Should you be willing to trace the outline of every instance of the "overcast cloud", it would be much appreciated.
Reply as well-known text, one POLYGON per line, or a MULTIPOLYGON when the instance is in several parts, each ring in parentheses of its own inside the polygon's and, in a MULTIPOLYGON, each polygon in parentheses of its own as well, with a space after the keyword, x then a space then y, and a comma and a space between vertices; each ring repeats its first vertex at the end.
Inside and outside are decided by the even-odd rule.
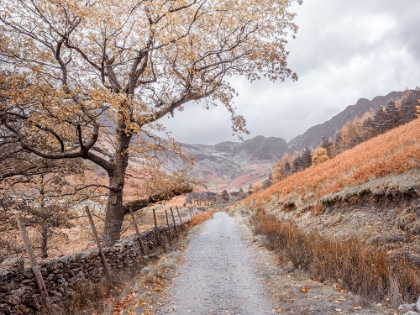
MULTIPOLYGON (((307 130, 311 126, 324 122, 361 98, 371 99, 379 95, 385 95, 392 91, 399 91, 420 85, 420 37, 418 33, 420 29, 420 0, 406 0, 402 1, 390 0, 345 1, 339 0, 305 0, 303 5, 293 7, 298 16, 295 21, 299 27, 297 38, 289 42, 289 67, 299 75, 298 82, 287 81, 274 83, 263 80, 251 83, 242 78, 233 78, 232 83, 239 93, 239 97, 235 99, 237 112, 245 116, 251 134, 245 138, 251 138, 259 135, 281 137, 288 141, 307 130)), ((227 110, 221 106, 205 111, 200 104, 188 104, 183 112, 175 114, 175 118, 164 121, 165 126, 171 131, 176 140, 186 143, 214 144, 224 141, 238 141, 238 137, 232 137, 231 126, 227 110)))

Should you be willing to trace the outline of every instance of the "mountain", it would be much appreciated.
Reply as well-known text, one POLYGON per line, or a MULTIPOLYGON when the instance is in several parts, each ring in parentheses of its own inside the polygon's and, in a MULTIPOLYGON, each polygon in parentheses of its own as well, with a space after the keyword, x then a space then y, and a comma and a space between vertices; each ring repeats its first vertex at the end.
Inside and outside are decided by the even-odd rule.
POLYGON ((287 152, 288 148, 287 142, 284 139, 272 137, 257 136, 255 138, 241 142, 223 142, 215 145, 189 144, 181 144, 184 152, 195 157, 195 162, 194 171, 208 184, 208 188, 213 190, 228 189, 232 189, 245 186, 266 179, 272 163, 280 158, 287 152))
POLYGON ((353 120, 356 116, 360 117, 370 110, 376 110, 382 106, 386 106, 389 101, 404 98, 404 92, 392 92, 385 96, 379 96, 370 100, 362 98, 358 100, 356 104, 350 106, 324 123, 313 126, 304 133, 294 138, 288 143, 282 138, 258 136, 252 139, 241 142, 224 142, 214 145, 190 144, 181 144, 185 153, 192 155, 195 159, 194 173, 208 184, 208 189, 219 191, 225 189, 232 190, 240 187, 245 188, 250 184, 263 181, 268 178, 269 172, 273 162, 279 159, 287 152, 300 151, 306 147, 313 149, 317 147, 324 136, 328 137, 333 136, 335 132, 343 127, 348 120, 353 120))
POLYGON ((316 125, 310 128, 304 133, 294 138, 288 143, 290 152, 299 151, 307 147, 311 149, 316 148, 324 136, 329 137, 333 136, 335 132, 343 127, 347 121, 352 120, 356 117, 360 117, 370 110, 377 110, 382 106, 386 106, 389 101, 399 99, 403 97, 404 92, 392 92, 385 96, 378 96, 370 100, 363 98, 358 100, 356 104, 348 106, 347 108, 324 123, 316 125))

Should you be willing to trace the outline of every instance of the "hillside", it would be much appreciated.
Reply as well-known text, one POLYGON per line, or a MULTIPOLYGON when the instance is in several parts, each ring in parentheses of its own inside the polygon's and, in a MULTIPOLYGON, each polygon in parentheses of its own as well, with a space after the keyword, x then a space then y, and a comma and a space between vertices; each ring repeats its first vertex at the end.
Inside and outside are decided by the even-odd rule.
POLYGON ((385 96, 377 96, 371 100, 361 99, 354 105, 348 106, 345 110, 323 123, 312 127, 302 134, 293 139, 288 143, 282 138, 258 136, 252 139, 242 142, 224 142, 214 145, 190 144, 181 144, 184 152, 191 155, 195 158, 195 165, 192 171, 207 183, 209 189, 218 190, 228 189, 229 190, 237 189, 267 179, 273 162, 279 159, 287 152, 299 151, 306 147, 313 149, 317 147, 324 136, 328 137, 333 136, 335 132, 343 127, 347 121, 354 119, 356 116, 360 117, 367 112, 371 110, 376 110, 382 106, 386 106, 390 100, 396 100, 400 99, 404 96, 405 92, 392 92, 385 96))
POLYGON ((307 131, 288 142, 289 150, 290 152, 299 151, 307 147, 314 149, 321 141, 324 136, 329 137, 333 136, 335 132, 343 127, 347 121, 352 120, 356 117, 362 117, 367 112, 371 110, 377 110, 382 106, 386 106, 389 101, 403 98, 404 92, 392 92, 385 96, 378 96, 370 100, 363 98, 359 99, 356 104, 348 106, 347 108, 330 119, 321 124, 316 125, 308 129, 307 131))
POLYGON ((291 220, 307 231, 313 230, 342 239, 358 238, 370 244, 375 244, 397 255, 403 253, 412 261, 420 263, 419 245, 420 229, 419 191, 420 179, 420 118, 363 143, 322 164, 308 168, 285 179, 263 191, 254 194, 245 199, 241 205, 253 210, 263 209, 277 218, 291 220))
POLYGON ((267 178, 272 163, 280 158, 287 152, 288 148, 287 142, 280 138, 257 136, 255 138, 241 142, 224 142, 214 145, 204 145, 198 144, 194 145, 188 144, 181 144, 184 152, 193 156, 195 160, 195 165, 193 169, 208 185, 209 189, 217 190, 228 189, 234 189, 240 187, 244 187, 252 183, 258 182, 267 178))

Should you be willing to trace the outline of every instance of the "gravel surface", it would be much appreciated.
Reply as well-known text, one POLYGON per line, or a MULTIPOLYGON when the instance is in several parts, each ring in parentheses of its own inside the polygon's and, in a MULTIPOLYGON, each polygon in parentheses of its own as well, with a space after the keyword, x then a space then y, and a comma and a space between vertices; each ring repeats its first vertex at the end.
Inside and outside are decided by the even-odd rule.
POLYGON ((223 314, 236 315, 254 315, 273 314, 273 309, 267 293, 260 282, 259 276, 255 268, 252 251, 241 239, 241 235, 233 219, 223 212, 217 212, 212 219, 207 222, 200 233, 191 236, 190 242, 184 253, 184 260, 178 271, 179 275, 167 292, 166 300, 163 306, 158 310, 157 314, 163 314, 170 313, 174 314, 215 315, 223 314))

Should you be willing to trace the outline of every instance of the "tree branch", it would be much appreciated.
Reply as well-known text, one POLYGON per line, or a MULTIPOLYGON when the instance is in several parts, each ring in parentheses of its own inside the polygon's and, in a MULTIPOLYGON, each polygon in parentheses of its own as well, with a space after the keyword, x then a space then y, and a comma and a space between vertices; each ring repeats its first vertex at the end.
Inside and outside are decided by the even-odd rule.
POLYGON ((137 211, 157 202, 166 200, 170 200, 172 197, 181 195, 192 191, 191 185, 181 185, 173 190, 168 192, 159 193, 154 195, 147 198, 142 199, 129 202, 123 205, 123 209, 125 214, 131 213, 129 212, 130 207, 133 212, 137 211))

